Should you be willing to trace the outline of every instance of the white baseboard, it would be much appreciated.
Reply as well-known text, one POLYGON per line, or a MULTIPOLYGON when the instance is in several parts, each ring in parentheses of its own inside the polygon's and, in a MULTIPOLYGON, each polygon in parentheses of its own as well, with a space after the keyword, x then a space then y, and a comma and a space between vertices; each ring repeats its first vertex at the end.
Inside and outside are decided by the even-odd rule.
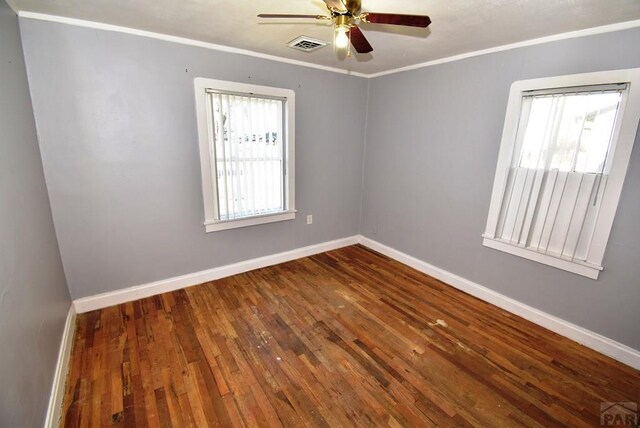
POLYGON ((469 294, 519 316, 592 349, 637 369, 640 369, 640 351, 634 349, 613 340, 513 299, 443 269, 437 267, 390 247, 360 235, 359 243, 369 248, 387 256, 469 294))
POLYGON ((57 362, 48 408, 44 424, 45 428, 58 428, 60 421, 64 395, 65 384, 68 371, 74 336, 76 315, 75 307, 71 305, 66 319, 57 362))
POLYGON ((73 304, 77 313, 83 313, 163 293, 180 289, 229 276, 301 258, 351 245, 358 243, 359 235, 299 248, 292 250, 219 267, 136 286, 74 300, 73 304))
POLYGON ((550 330, 637 369, 640 369, 640 351, 632 348, 501 294, 488 288, 361 235, 357 235, 292 250, 176 277, 78 299, 73 302, 76 313, 82 313, 168 292, 252 270, 277 264, 359 243, 446 283, 456 288, 550 330))

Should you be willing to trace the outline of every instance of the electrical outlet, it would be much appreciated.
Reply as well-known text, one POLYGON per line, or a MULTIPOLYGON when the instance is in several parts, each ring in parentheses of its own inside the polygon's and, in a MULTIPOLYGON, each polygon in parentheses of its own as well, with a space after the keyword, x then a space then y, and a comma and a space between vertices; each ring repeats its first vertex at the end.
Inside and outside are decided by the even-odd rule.
POLYGON ((313 223, 313 216, 311 215, 307 215, 307 224, 309 225, 313 223))

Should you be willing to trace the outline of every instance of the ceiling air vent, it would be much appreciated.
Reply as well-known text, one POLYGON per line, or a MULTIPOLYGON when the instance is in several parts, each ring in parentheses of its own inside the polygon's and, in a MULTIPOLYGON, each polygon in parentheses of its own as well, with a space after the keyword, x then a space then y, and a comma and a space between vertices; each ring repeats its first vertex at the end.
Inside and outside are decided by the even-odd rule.
POLYGON ((325 46, 329 43, 327 42, 306 36, 300 36, 287 44, 289 47, 306 52, 312 52, 325 46))

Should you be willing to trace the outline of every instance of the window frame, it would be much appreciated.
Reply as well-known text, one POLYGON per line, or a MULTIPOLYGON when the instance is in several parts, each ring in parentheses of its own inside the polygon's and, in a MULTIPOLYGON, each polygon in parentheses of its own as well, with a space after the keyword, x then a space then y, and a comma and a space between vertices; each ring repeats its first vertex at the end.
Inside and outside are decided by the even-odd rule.
POLYGON ((204 222, 205 232, 211 232, 268 223, 295 219, 296 210, 295 205, 295 94, 294 90, 197 77, 194 81, 199 148, 201 168, 202 189, 205 217, 204 222), (215 157, 214 146, 210 132, 210 122, 207 111, 207 94, 208 90, 240 93, 246 95, 282 98, 284 106, 283 112, 284 180, 284 210, 279 212, 227 220, 219 220, 217 180, 211 160, 215 157))
POLYGON ((595 280, 603 269, 602 262, 622 190, 640 118, 640 68, 597 72, 516 81, 511 86, 508 101, 486 227, 483 235, 483 245, 498 250, 594 279, 595 280), (619 111, 619 123, 614 131, 611 147, 612 156, 607 186, 604 192, 589 250, 588 262, 559 258, 498 240, 495 236, 507 184, 509 171, 517 145, 517 135, 525 92, 550 89, 559 91, 572 87, 612 84, 625 83, 629 85, 627 91, 621 99, 619 111))

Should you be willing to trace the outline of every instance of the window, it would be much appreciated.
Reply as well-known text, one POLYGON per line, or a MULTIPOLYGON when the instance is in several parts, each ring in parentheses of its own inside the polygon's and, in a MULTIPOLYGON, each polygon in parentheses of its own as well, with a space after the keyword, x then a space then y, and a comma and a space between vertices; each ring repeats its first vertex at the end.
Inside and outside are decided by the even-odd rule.
POLYGON ((602 261, 618 203, 640 116, 640 68, 520 81, 514 83, 511 88, 488 219, 483 242, 486 246, 595 279, 603 268, 602 261))
POLYGON ((197 78, 195 82, 196 103, 205 213, 205 229, 209 232, 295 218, 294 183, 294 127, 295 93, 290 90, 207 79, 197 78))

